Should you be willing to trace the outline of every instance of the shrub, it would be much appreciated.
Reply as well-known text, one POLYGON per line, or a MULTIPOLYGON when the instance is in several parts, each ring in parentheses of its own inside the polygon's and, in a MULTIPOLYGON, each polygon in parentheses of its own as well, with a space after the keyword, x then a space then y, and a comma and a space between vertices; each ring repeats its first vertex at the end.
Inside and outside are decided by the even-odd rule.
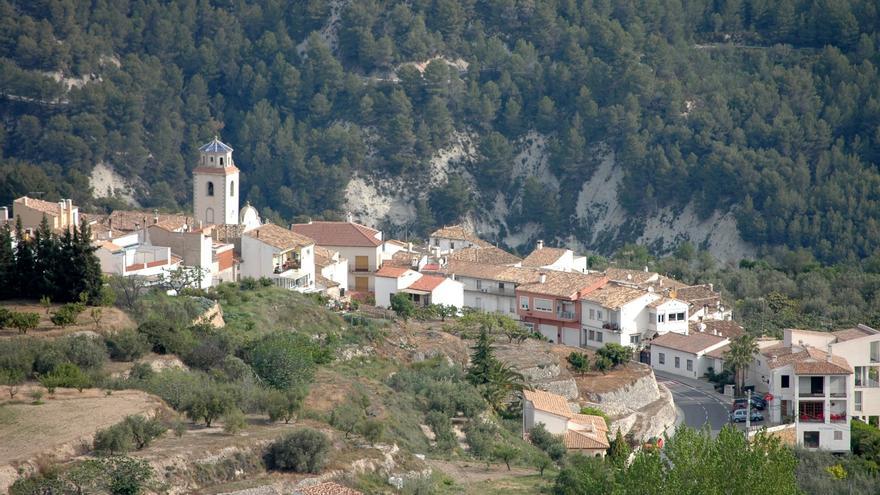
POLYGON ((426 423, 431 427, 435 435, 436 448, 444 452, 452 450, 458 445, 452 429, 452 424, 448 415, 438 411, 430 411, 425 418, 426 423))
POLYGON ((415 314, 416 308, 407 293, 398 292, 391 296, 390 301, 391 308, 396 314, 400 318, 406 321, 415 314))
POLYGON ((225 359, 230 353, 230 346, 226 340, 219 336, 215 335, 210 335, 203 338, 193 347, 189 351, 183 358, 185 363, 194 368, 205 370, 210 370, 221 365, 225 359))
POLYGON ((364 417, 364 411, 349 401, 333 409, 330 419, 330 424, 344 433, 347 439, 351 433, 356 431, 364 417))
POLYGON ((106 337, 105 343, 110 355, 111 359, 118 361, 123 361, 128 362, 133 361, 141 357, 151 350, 151 346, 145 335, 134 330, 128 329, 113 334, 106 337))
POLYGON ((189 418, 194 421, 203 420, 209 428, 212 422, 227 413, 234 405, 234 399, 228 391, 217 385, 200 389, 191 395, 183 407, 183 409, 189 418))
POLYGON ((76 335, 62 338, 57 343, 57 347, 67 360, 84 369, 98 369, 103 366, 107 358, 107 350, 105 345, 100 339, 86 335, 76 335))
POLYGON ((267 464, 270 468, 305 473, 317 473, 323 468, 330 448, 330 442, 326 435, 313 429, 305 428, 289 434, 277 440, 270 446, 267 456, 267 464))
POLYGON ((12 312, 10 324, 12 327, 17 329, 20 334, 25 334, 29 331, 35 329, 39 324, 40 318, 39 314, 31 312, 12 312))
POLYGON ((491 423, 484 421, 471 421, 465 428, 466 439, 470 447, 470 452, 477 457, 482 458, 486 458, 490 457, 497 437, 497 428, 491 423))
POLYGON ((278 333, 268 335, 251 346, 246 353, 246 359, 256 374, 272 387, 282 390, 307 384, 311 379, 314 372, 315 362, 313 357, 314 343, 304 336, 291 333, 278 333))
POLYGON ((579 374, 585 374, 589 369, 589 357, 585 353, 577 352, 571 352, 567 358, 568 363, 569 363, 574 371, 579 374))
POLYGON ((12 320, 12 313, 9 309, 0 307, 0 330, 11 324, 12 320))
POLYGON ((13 400, 18 391, 18 387, 24 382, 25 376, 24 372, 18 369, 2 369, 0 372, 0 385, 4 385, 8 387, 9 398, 13 400))
POLYGON ((273 390, 266 395, 265 400, 264 409, 268 415, 270 420, 274 422, 282 420, 287 424, 296 417, 296 413, 301 409, 303 401, 305 397, 305 390, 300 388, 295 388, 283 391, 273 390))
POLYGON ((236 407, 232 407, 222 417, 224 432, 234 435, 243 430, 246 425, 246 418, 243 412, 236 407))
POLYGON ((33 404, 42 404, 41 400, 43 396, 44 395, 42 391, 38 390, 32 390, 29 394, 29 395, 33 400, 33 404))
POLYGON ((565 457, 566 451, 562 438, 548 432, 543 424, 539 423, 533 427, 529 434, 529 438, 532 444, 549 455, 552 460, 559 462, 565 457))
POLYGON ((151 319, 141 324, 138 328, 138 332, 145 335, 152 348, 153 351, 159 354, 174 354, 183 355, 193 346, 193 338, 191 332, 186 328, 178 328, 170 321, 162 319, 151 319))
POLYGON ((127 453, 134 449, 134 443, 133 438, 129 429, 124 423, 119 423, 98 431, 97 430, 93 443, 94 450, 98 453, 104 455, 115 455, 127 453))
POLYGON ((62 328, 75 324, 77 319, 78 314, 76 314, 68 308, 67 310, 67 305, 63 306, 51 316, 50 321, 55 325, 62 328))
POLYGON ((377 419, 367 419, 360 424, 360 432, 367 441, 373 444, 381 441, 385 427, 384 423, 377 419))
POLYGON ((493 449, 492 457, 505 463, 508 470, 511 470, 510 463, 518 457, 520 453, 519 449, 511 445, 505 444, 498 444, 493 449))
POLYGON ((75 388, 81 392, 84 388, 90 386, 92 381, 90 377, 83 372, 78 366, 72 363, 62 363, 49 374, 40 376, 39 381, 48 390, 50 394, 53 394, 56 387, 75 388))
POLYGON ((139 450, 148 446, 154 439, 159 437, 167 431, 165 424, 160 419, 149 419, 139 415, 130 415, 125 418, 122 424, 127 427, 131 435, 135 448, 139 450))
POLYGON ((607 358, 610 363, 611 367, 616 367, 629 361, 632 357, 632 349, 623 345, 612 343, 608 343, 603 347, 596 351, 597 356, 607 358))

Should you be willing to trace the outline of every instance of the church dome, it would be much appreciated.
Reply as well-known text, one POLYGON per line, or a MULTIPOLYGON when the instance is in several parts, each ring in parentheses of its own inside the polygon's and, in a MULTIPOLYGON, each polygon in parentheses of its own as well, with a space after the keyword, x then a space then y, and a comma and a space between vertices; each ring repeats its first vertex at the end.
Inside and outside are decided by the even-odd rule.
POLYGON ((245 231, 258 227, 262 224, 259 214, 256 208, 247 203, 241 210, 239 217, 239 224, 243 226, 245 231))

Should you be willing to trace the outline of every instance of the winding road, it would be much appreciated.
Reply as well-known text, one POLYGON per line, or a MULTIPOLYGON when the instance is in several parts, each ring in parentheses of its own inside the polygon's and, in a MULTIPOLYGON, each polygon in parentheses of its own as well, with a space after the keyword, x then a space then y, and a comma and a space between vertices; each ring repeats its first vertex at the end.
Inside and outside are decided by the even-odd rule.
POLYGON ((699 429, 708 423, 713 434, 717 434, 724 425, 728 424, 728 412, 731 405, 716 395, 692 386, 669 375, 656 374, 657 381, 665 385, 672 393, 678 416, 676 424, 683 423, 690 427, 699 429))

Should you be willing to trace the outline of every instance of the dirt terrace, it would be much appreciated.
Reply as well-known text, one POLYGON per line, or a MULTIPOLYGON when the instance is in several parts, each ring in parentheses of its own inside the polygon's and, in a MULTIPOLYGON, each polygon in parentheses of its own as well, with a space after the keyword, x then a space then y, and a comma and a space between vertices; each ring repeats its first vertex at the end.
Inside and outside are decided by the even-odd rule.
MULTIPOLYGON (((126 313, 116 307, 103 307, 100 322, 97 328, 90 315, 90 308, 86 309, 78 318, 76 324, 63 328, 55 326, 50 320, 52 313, 62 305, 53 304, 47 313, 46 308, 37 303, 24 301, 7 301, 2 303, 0 307, 19 312, 33 312, 40 315, 40 322, 37 328, 29 332, 28 336, 47 338, 53 338, 84 331, 98 332, 103 334, 136 327, 136 325, 126 313)), ((13 328, 2 328, 0 332, 0 339, 18 337, 18 331, 13 328)))

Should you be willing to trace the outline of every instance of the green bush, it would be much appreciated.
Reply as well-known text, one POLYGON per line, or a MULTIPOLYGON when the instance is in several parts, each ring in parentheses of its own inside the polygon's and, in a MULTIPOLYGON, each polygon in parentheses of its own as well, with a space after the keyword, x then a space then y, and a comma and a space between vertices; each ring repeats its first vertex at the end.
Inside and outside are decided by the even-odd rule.
POLYGON ((294 388, 282 391, 272 390, 266 395, 265 400, 264 409, 268 415, 270 420, 274 422, 282 420, 287 424, 296 417, 297 412, 301 409, 303 401, 305 397, 305 390, 300 388, 294 388))
POLYGON ((0 307, 0 329, 4 328, 11 324, 12 320, 12 311, 4 307, 0 307))
POLYGON ((492 424, 488 422, 480 420, 481 421, 472 421, 468 423, 464 430, 471 454, 477 457, 486 459, 490 457, 498 435, 498 429, 492 424))
POLYGON ((115 455, 124 454, 133 450, 134 446, 133 438, 129 429, 124 423, 118 423, 107 428, 97 431, 93 443, 93 447, 96 452, 103 455, 115 455))
POLYGON ((257 375, 267 384, 272 387, 283 390, 289 388, 308 384, 311 380, 315 367, 314 355, 317 345, 305 336, 292 333, 274 333, 266 336, 254 343, 245 353, 246 359, 257 375))
POLYGON ((146 335, 130 329, 117 332, 106 337, 105 343, 110 355, 111 359, 118 361, 131 362, 141 357, 151 350, 151 346, 146 335))
POLYGON ((145 335, 152 348, 153 352, 160 354, 171 354, 184 355, 192 348, 194 339, 188 328, 184 327, 176 327, 172 321, 163 319, 158 319, 154 318, 142 323, 138 328, 138 332, 145 335))
POLYGON ((39 314, 31 312, 13 312, 11 315, 10 326, 17 329, 20 334, 24 335, 29 331, 35 329, 39 325, 40 319, 39 314))
POLYGON ((561 436, 554 435, 548 432, 543 424, 539 423, 532 428, 529 433, 529 438, 532 444, 549 455, 553 461, 558 462, 564 458, 567 451, 565 447, 561 436))
POLYGON ((201 388, 190 394, 182 408, 189 418, 194 421, 203 420, 207 427, 211 427, 212 422, 225 414, 236 405, 233 397, 225 387, 216 384, 205 388, 201 388))
POLYGON ((335 407, 331 413, 330 420, 330 424, 344 433, 346 438, 357 430, 365 417, 363 410, 353 403, 349 401, 335 407))
POLYGON ((245 415, 241 410, 236 407, 233 407, 225 413, 222 418, 224 432, 234 435, 243 430, 247 424, 245 415))
POLYGON ((448 415, 438 411, 431 411, 425 416, 425 421, 431 428, 435 435, 436 449, 442 452, 452 451, 457 445, 457 441, 454 434, 451 421, 448 415))
POLYGON ((367 419, 361 423, 359 430, 361 434, 367 441, 374 444, 382 440, 385 428, 385 424, 381 421, 377 419, 367 419))
POLYGON ((40 383, 52 394, 57 387, 72 388, 77 388, 80 392, 85 388, 90 386, 92 382, 91 378, 82 371, 79 367, 72 363, 62 363, 50 373, 39 377, 40 383))
POLYGON ((210 370, 220 366, 231 352, 231 347, 228 340, 218 335, 209 335, 202 338, 198 339, 198 343, 191 348, 183 358, 184 362, 191 367, 204 370, 210 370))
POLYGON ((597 356, 606 358, 611 363, 611 367, 615 367, 627 363, 632 357, 632 349, 627 346, 613 343, 609 343, 596 351, 597 356))
POLYGON ((135 448, 139 450, 148 446, 154 439, 159 437, 167 431, 167 428, 161 420, 153 418, 149 419, 139 415, 130 415, 125 418, 122 424, 127 427, 132 437, 135 448))
POLYGON ((317 473, 323 468, 330 448, 330 442, 326 435, 316 430, 305 428, 289 434, 275 441, 270 447, 266 459, 268 467, 272 469, 292 471, 302 473, 317 473))
POLYGON ((87 335, 66 336, 58 341, 56 345, 59 350, 65 357, 69 361, 84 369, 99 369, 105 364, 107 357, 107 350, 105 344, 98 338, 87 335))

